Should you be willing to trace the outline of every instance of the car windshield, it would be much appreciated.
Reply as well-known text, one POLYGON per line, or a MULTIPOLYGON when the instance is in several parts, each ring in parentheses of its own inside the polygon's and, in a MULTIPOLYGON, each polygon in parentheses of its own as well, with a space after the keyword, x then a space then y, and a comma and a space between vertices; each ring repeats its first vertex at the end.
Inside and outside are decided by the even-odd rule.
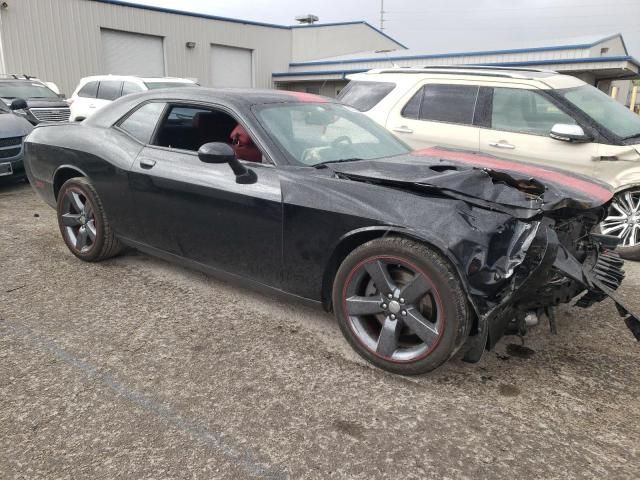
POLYGON ((262 105, 257 111, 257 115, 262 125, 288 155, 298 163, 309 166, 333 162, 372 159, 395 156, 410 152, 410 148, 386 130, 361 113, 343 105, 327 103, 282 103, 262 105))
POLYGON ((640 116, 632 112, 622 104, 616 101, 600 90, 589 85, 585 85, 578 88, 562 89, 556 91, 573 105, 595 121, 597 123, 617 136, 625 139, 640 136, 640 116))
POLYGON ((0 97, 8 99, 23 98, 23 99, 34 98, 49 98, 56 99, 58 98, 57 94, 44 85, 36 82, 24 81, 2 81, 0 84, 0 97))
POLYGON ((161 82, 144 82, 148 89, 150 90, 168 88, 183 87, 194 86, 194 83, 184 82, 168 82, 170 81, 165 82, 159 81, 161 82))

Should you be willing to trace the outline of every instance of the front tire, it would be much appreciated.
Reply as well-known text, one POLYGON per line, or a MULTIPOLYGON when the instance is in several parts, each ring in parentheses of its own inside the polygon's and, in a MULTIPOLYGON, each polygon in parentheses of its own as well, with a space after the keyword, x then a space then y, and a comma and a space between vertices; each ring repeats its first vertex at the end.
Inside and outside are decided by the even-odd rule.
POLYGON ((336 275, 333 288, 333 308, 343 335, 362 357, 382 369, 402 375, 419 375, 435 369, 456 353, 468 335, 471 323, 467 300, 456 273, 446 259, 429 247, 412 240, 396 237, 371 240, 357 248, 343 261, 336 275))
POLYGON ((599 227, 601 233, 616 236, 620 239, 620 244, 616 250, 622 258, 633 260, 640 260, 640 189, 629 190, 616 194, 612 203, 609 208, 608 215, 599 227))
POLYGON ((63 184, 59 192, 57 200, 57 213, 59 228, 66 245, 75 256, 87 262, 97 262, 117 255, 122 249, 111 228, 99 197, 88 179, 80 177, 70 179, 63 184))

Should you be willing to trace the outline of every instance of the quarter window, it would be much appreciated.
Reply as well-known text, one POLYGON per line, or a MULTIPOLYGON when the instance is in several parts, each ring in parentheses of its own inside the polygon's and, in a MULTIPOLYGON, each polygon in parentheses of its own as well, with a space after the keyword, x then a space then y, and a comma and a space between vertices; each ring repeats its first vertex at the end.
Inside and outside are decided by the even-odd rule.
POLYGON ((97 98, 105 100, 114 100, 120 97, 121 92, 122 88, 122 82, 116 81, 100 81, 98 89, 97 98))
POLYGON ((98 88, 98 81, 91 81, 87 83, 79 90, 78 95, 79 97, 90 98, 95 98, 97 94, 98 88))
POLYGON ((402 112, 403 116, 420 120, 452 123, 466 125, 472 125, 479 88, 475 86, 461 85, 429 84, 420 89, 405 106, 402 112))
POLYGON ((353 81, 352 81, 340 92, 338 99, 343 103, 357 109, 362 112, 370 110, 391 92, 395 88, 395 84, 390 82, 353 81))
POLYGON ((120 128, 128 133, 141 142, 146 144, 150 142, 152 136, 159 119, 165 107, 166 103, 157 102, 146 104, 136 110, 131 114, 120 124, 120 128))
POLYGON ((123 83, 122 92, 122 96, 129 94, 134 93, 140 92, 144 90, 142 87, 137 84, 133 82, 126 81, 124 82, 123 83))
POLYGON ((401 113, 402 117, 413 119, 419 119, 420 111, 420 107, 422 100, 423 93, 424 89, 420 88, 404 107, 401 113))
POLYGON ((537 135, 548 135, 555 124, 576 124, 575 120, 561 110, 549 100, 535 91, 522 89, 500 88, 495 88, 493 92, 491 123, 491 129, 537 135))

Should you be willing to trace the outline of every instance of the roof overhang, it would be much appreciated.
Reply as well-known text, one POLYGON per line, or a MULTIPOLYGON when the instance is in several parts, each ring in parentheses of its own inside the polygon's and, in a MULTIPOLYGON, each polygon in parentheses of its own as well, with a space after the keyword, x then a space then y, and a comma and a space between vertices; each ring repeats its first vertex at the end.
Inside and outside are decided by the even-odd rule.
POLYGON ((285 72, 273 73, 272 76, 273 81, 277 84, 281 83, 304 82, 329 81, 335 81, 346 80, 347 75, 365 72, 369 69, 350 69, 348 70, 332 70, 322 71, 300 72, 285 72))
POLYGON ((539 67, 553 70, 559 73, 573 74, 580 73, 589 73, 595 76, 596 80, 613 79, 633 79, 640 78, 640 62, 631 56, 620 56, 616 57, 599 57, 572 59, 552 60, 519 62, 505 62, 497 64, 491 64, 491 66, 539 67))
MULTIPOLYGON (((537 67, 556 71, 560 73, 573 74, 587 72, 594 75, 596 80, 613 79, 629 79, 640 78, 640 62, 632 57, 628 56, 621 56, 617 57, 601 57, 511 62, 503 62, 486 64, 478 64, 492 67, 537 67)), ((283 72, 272 73, 273 82, 278 83, 307 82, 335 80, 346 80, 347 75, 364 72, 371 69, 363 66, 359 69, 357 64, 350 63, 347 69, 319 70, 314 70, 283 72)), ((447 65, 447 67, 453 68, 457 65, 447 65)), ((470 62, 464 65, 472 65, 470 62)))

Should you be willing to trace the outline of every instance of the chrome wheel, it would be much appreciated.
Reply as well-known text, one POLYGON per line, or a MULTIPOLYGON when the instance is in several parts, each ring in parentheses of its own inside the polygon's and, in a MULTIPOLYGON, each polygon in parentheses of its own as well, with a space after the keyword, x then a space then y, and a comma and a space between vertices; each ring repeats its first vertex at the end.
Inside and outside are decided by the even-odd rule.
POLYGON ((61 217, 61 223, 63 227, 63 232, 68 241, 67 243, 79 253, 87 253, 94 247, 97 234, 94 208, 89 200, 81 190, 76 188, 70 188, 65 191, 62 201, 61 217))
POLYGON ((434 285, 426 274, 413 265, 400 258, 386 256, 369 258, 355 266, 345 282, 342 299, 344 315, 348 320, 348 325, 362 345, 374 354, 386 360, 399 363, 414 362, 429 355, 438 344, 444 331, 444 317, 440 297, 434 285))
POLYGON ((635 190, 621 193, 615 196, 609 210, 609 214, 601 224, 601 233, 608 235, 615 235, 621 239, 620 247, 635 247, 640 241, 640 190, 635 190))

